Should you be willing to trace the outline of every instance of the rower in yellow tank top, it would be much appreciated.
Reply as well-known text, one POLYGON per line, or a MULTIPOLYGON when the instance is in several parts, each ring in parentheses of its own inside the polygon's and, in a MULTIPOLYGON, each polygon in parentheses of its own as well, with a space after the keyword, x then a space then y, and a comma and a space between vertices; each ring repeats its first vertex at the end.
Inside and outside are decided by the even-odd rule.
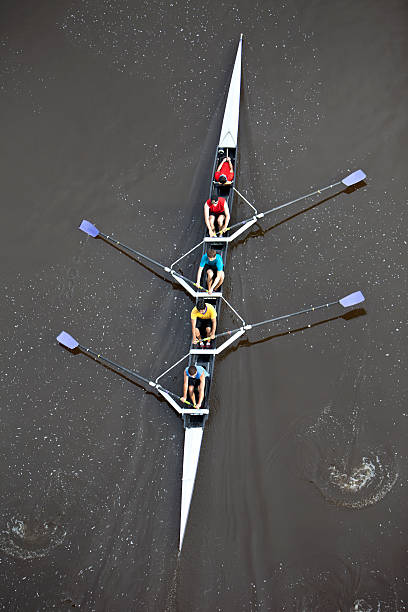
POLYGON ((206 343, 206 348, 211 347, 211 340, 215 339, 216 323, 216 319, 217 315, 216 310, 211 304, 207 303, 202 299, 197 301, 197 305, 191 312, 192 338, 193 343, 195 344, 199 343, 200 347, 205 347, 202 338, 205 337, 211 338, 206 343))

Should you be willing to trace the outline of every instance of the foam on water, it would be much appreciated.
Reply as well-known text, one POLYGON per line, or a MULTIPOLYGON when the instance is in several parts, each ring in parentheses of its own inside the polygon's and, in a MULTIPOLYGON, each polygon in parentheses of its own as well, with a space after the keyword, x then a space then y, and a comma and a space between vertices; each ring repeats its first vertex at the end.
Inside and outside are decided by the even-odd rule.
POLYGON ((6 529, 0 533, 0 550, 8 555, 25 560, 34 559, 38 559, 46 556, 55 548, 63 543, 67 534, 64 526, 50 521, 41 522, 37 520, 26 517, 16 516, 9 519, 6 529))
POLYGON ((342 418, 336 416, 330 408, 326 407, 321 412, 316 421, 305 430, 303 439, 302 462, 308 479, 316 485, 326 500, 337 505, 353 509, 360 509, 379 502, 394 486, 398 478, 398 471, 396 463, 396 453, 391 447, 373 440, 369 446, 366 440, 360 442, 356 411, 342 418))
POLYGON ((367 570, 352 559, 342 560, 330 557, 319 559, 315 557, 309 557, 310 568, 297 566, 288 568, 282 567, 276 576, 275 587, 281 604, 280 609, 288 611, 309 612, 347 611, 352 612, 396 612, 406 607, 399 607, 396 586, 391 578, 378 570, 367 570))

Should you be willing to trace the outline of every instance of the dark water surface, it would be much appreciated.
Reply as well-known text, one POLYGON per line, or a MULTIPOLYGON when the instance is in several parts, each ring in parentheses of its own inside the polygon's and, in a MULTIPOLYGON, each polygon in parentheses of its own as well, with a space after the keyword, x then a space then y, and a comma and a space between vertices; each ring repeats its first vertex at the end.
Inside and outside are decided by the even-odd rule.
MULTIPOLYGON (((408 610, 408 465, 407 299, 407 2, 242 2, 46 0, 40 3, 3 1, 0 10, 0 51, 2 331, 1 403, 0 602, 4 610, 121 610, 383 612, 408 610), (202 239, 201 212, 222 114, 222 104, 240 32, 244 33, 239 189, 262 210, 336 181, 360 166, 368 173, 367 185, 349 194, 338 190, 278 212, 230 251, 225 296, 251 322, 332 300, 361 288, 366 296, 365 310, 345 320, 337 308, 289 321, 257 331, 218 361, 211 405, 182 557, 177 557, 183 438, 182 422, 163 401, 82 355, 73 356, 55 343, 56 333, 65 328, 85 344, 153 378, 188 350, 190 297, 100 240, 90 240, 75 229, 83 218, 166 264, 202 239)), ((181 377, 169 376, 165 382, 172 390, 180 389, 181 377)), ((236 203, 236 219, 248 214, 244 203, 236 203)), ((182 269, 192 276, 197 262, 193 257, 182 269)))

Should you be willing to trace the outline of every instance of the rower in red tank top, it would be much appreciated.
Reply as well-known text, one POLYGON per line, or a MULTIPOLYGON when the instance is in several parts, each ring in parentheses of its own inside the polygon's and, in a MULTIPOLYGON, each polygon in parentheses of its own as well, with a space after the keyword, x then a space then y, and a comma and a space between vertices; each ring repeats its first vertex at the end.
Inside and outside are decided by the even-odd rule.
POLYGON ((205 222, 211 237, 215 237, 218 231, 221 234, 226 231, 230 218, 229 208, 225 198, 221 197, 217 199, 213 198, 206 201, 204 205, 204 214, 205 222))
POLYGON ((219 164, 215 173, 214 177, 215 181, 216 181, 225 186, 231 185, 234 177, 234 172, 232 164, 230 157, 224 157, 219 164))

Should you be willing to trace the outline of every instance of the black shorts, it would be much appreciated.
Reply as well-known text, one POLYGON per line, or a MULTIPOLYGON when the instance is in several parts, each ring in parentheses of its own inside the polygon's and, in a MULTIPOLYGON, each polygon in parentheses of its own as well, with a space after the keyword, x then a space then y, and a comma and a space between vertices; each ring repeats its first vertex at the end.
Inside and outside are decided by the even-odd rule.
POLYGON ((223 211, 224 212, 215 213, 210 211, 209 213, 209 217, 213 216, 215 219, 215 221, 217 221, 219 216, 223 215, 225 218, 225 212, 223 211))
POLYGON ((194 386, 194 390, 198 390, 199 388, 200 383, 200 379, 188 377, 188 386, 194 386))
POLYGON ((196 327, 200 332, 201 337, 206 337, 206 329, 207 327, 212 328, 212 324, 211 319, 206 319, 198 318, 197 316, 196 323, 196 327))
POLYGON ((209 263, 205 264, 203 272, 204 276, 205 279, 207 271, 208 270, 212 270, 214 274, 214 276, 216 276, 218 271, 216 264, 207 264, 209 263))

